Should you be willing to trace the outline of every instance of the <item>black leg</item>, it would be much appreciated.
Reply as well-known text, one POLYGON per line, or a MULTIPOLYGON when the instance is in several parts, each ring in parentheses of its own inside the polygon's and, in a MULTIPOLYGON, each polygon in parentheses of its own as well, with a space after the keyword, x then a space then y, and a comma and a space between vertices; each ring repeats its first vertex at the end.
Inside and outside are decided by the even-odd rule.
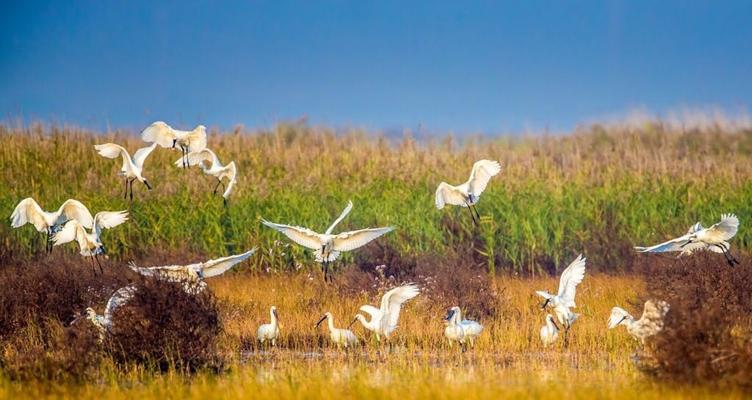
POLYGON ((101 264, 98 258, 98 256, 96 253, 94 256, 94 260, 95 259, 100 271, 100 274, 103 274, 103 269, 101 264))
POLYGON ((216 195, 217 191, 218 188, 221 183, 222 183, 220 179, 218 177, 217 179, 218 181, 215 187, 214 186, 213 195, 216 195))
POLYGON ((130 201, 132 204, 133 200, 133 183, 135 179, 134 177, 133 179, 131 179, 129 184, 130 188, 130 201))
POLYGON ((471 217, 473 221, 474 225, 478 225, 478 222, 476 221, 474 213, 473 213, 470 205, 466 201, 466 205, 471 215, 471 217))
POLYGON ((472 210, 474 211, 476 216, 477 216, 477 221, 478 219, 479 223, 481 218, 480 215, 477 210, 477 207, 476 206, 472 206, 472 210))
POLYGON ((125 177, 125 191, 123 199, 127 199, 128 191, 128 179, 129 178, 125 177))

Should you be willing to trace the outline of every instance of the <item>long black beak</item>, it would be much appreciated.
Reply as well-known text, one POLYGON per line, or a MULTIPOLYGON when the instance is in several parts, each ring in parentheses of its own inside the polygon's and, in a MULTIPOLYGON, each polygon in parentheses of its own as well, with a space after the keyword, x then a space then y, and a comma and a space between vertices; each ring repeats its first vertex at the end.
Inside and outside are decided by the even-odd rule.
POLYGON ((152 188, 148 182, 149 181, 145 180, 143 182, 149 191, 153 190, 152 189, 152 188))
POLYGON ((550 299, 546 299, 546 300, 541 307, 541 309, 545 309, 549 303, 550 301, 550 299))
POLYGON ((617 326, 626 319, 626 316, 625 316, 615 325, 617 326))
POLYGON ((557 323, 556 323, 555 319, 551 318, 553 319, 551 319, 553 324, 556 328, 557 330, 561 330, 557 323))
POLYGON ((356 320, 357 322, 357 318, 356 316, 348 326, 348 329, 351 328, 354 323, 355 325, 356 320))
POLYGON ((443 321, 448 321, 452 318, 454 314, 454 310, 452 310, 450 309, 447 314, 443 319, 445 320, 443 321))
POLYGON ((279 319, 278 313, 276 309, 273 311, 275 318, 279 319))
POLYGON ((325 314, 316 324, 315 326, 317 327, 321 326, 320 325, 327 317, 325 314))

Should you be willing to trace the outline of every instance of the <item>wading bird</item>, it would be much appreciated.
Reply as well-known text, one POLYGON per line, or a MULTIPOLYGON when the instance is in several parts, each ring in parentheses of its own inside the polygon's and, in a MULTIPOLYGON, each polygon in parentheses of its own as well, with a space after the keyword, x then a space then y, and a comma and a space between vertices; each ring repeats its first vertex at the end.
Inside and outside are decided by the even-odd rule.
POLYGON ((558 338, 559 328, 551 314, 547 314, 545 320, 545 325, 541 328, 540 333, 540 338, 544 346, 547 347, 555 342, 558 338))
POLYGON ((280 332, 278 320, 278 315, 277 310, 275 306, 271 306, 270 311, 270 323, 266 324, 262 324, 257 330, 257 339, 262 346, 268 341, 270 342, 272 346, 276 346, 276 340, 279 336, 280 332))
POLYGON ((322 263, 324 268, 324 280, 329 282, 328 265, 338 258, 340 252, 354 250, 365 245, 375 239, 395 229, 394 227, 372 228, 340 233, 335 235, 331 233, 338 223, 342 221, 349 213, 353 208, 352 202, 348 202, 348 205, 341 214, 325 232, 324 234, 320 234, 309 229, 297 226, 293 226, 273 223, 262 218, 262 223, 266 226, 281 232, 294 242, 309 249, 315 250, 314 254, 317 262, 322 263))
POLYGON ((688 255, 701 250, 707 250, 719 253, 723 253, 728 263, 732 266, 739 263, 731 254, 729 240, 734 237, 738 230, 739 221, 736 215, 732 214, 722 214, 720 222, 713 224, 710 228, 705 228, 698 222, 690 228, 685 235, 651 247, 634 247, 639 252, 680 252, 679 256, 688 255))
POLYGON ((106 305, 103 315, 97 314, 93 308, 89 307, 85 310, 87 320, 91 322, 97 329, 99 333, 99 339, 101 343, 104 339, 106 334, 110 332, 112 327, 114 312, 121 306, 129 301, 133 296, 136 290, 134 286, 127 286, 117 290, 109 299, 106 305))
POLYGON ((66 222, 73 220, 77 221, 85 227, 90 228, 93 222, 93 217, 87 208, 79 201, 72 199, 68 199, 61 205, 57 211, 49 212, 43 210, 33 198, 29 197, 19 202, 10 217, 12 228, 18 228, 28 223, 33 224, 37 231, 46 234, 46 240, 45 252, 52 252, 52 236, 58 232, 66 222))
POLYGON ((128 211, 107 211, 98 213, 94 216, 92 232, 87 232, 85 226, 75 219, 67 222, 62 229, 53 236, 53 241, 55 246, 71 242, 76 240, 79 246, 81 256, 92 258, 92 269, 94 260, 99 267, 101 273, 103 270, 98 255, 106 253, 106 249, 100 239, 102 230, 113 228, 128 220, 128 211))
POLYGON ((122 155, 123 163, 119 175, 124 176, 125 182, 125 192, 123 197, 125 200, 128 196, 130 186, 130 200, 133 201, 133 189, 132 185, 135 180, 140 180, 150 192, 152 188, 146 179, 142 174, 145 160, 154 149, 156 144, 146 147, 138 149, 131 158, 127 150, 121 146, 113 143, 107 143, 94 146, 100 155, 106 158, 115 159, 122 155))
POLYGON ((663 329, 663 319, 669 309, 669 305, 663 301, 654 302, 650 300, 645 302, 642 316, 639 320, 635 320, 634 317, 625 310, 619 307, 612 308, 611 314, 608 323, 608 328, 612 329, 620 325, 626 326, 628 333, 643 344, 645 343, 645 339, 650 336, 655 335, 663 329))
POLYGON ((182 153, 183 167, 191 166, 187 156, 190 152, 198 152, 204 149, 207 144, 206 126, 199 125, 191 131, 183 131, 174 129, 164 122, 158 120, 143 130, 141 134, 142 139, 146 142, 154 142, 165 148, 173 148, 180 147, 182 153))
POLYGON ((444 331, 445 336, 448 340, 451 348, 452 341, 456 341, 460 343, 463 353, 467 348, 466 344, 469 343, 472 348, 474 348, 475 339, 479 336, 484 326, 475 321, 461 319, 461 309, 457 306, 453 306, 444 318, 447 324, 444 331))
POLYGON ((445 182, 441 182, 438 187, 435 194, 435 204, 438 209, 442 209, 447 204, 467 207, 475 224, 480 223, 480 216, 477 210, 474 206, 479 201, 479 197, 485 189, 490 179, 501 171, 501 166, 497 161, 485 160, 480 160, 473 165, 470 177, 468 181, 457 186, 453 186, 445 182))
POLYGON ((351 327, 356 321, 360 321, 365 328, 375 333, 378 342, 380 342, 382 335, 387 341, 397 327, 400 311, 403 304, 419 294, 419 290, 417 286, 412 284, 408 284, 389 290, 382 296, 380 309, 370 305, 364 305, 360 307, 360 310, 370 315, 371 318, 369 322, 362 314, 357 314, 350 324, 351 327))
POLYGON ((134 271, 145 276, 153 276, 171 282, 184 283, 184 288, 186 292, 195 294, 202 291, 207 287, 203 279, 217 276, 222 274, 237 264, 249 258, 256 251, 256 247, 244 253, 198 263, 183 265, 157 266, 151 267, 139 267, 133 262, 129 263, 129 267, 134 271))
MULTIPOLYGON (((223 201, 226 206, 227 199, 231 193, 236 183, 236 166, 234 160, 225 166, 221 164, 217 156, 212 150, 206 148, 200 151, 187 154, 188 165, 198 165, 204 174, 213 176, 218 180, 212 194, 216 195, 218 187, 223 185, 223 201), (226 177, 229 181, 226 188, 222 180, 226 177), (211 167, 206 165, 207 162, 211 163, 211 167)), ((176 160, 175 165, 179 167, 185 168, 186 164, 184 158, 176 160)))
POLYGON ((546 299, 541 308, 545 310, 547 306, 551 306, 558 321, 564 327, 565 345, 567 342, 568 331, 579 316, 579 315, 569 310, 576 307, 575 301, 576 287, 583 280, 586 267, 586 259, 580 254, 562 273, 557 294, 553 295, 546 291, 536 291, 536 293, 546 299))
POLYGON ((327 320, 330 337, 331 342, 335 344, 338 348, 344 347, 346 350, 350 347, 358 346, 359 341, 356 335, 349 329, 334 328, 334 319, 331 312, 326 312, 322 318, 317 322, 316 327, 319 327, 324 320, 327 320))

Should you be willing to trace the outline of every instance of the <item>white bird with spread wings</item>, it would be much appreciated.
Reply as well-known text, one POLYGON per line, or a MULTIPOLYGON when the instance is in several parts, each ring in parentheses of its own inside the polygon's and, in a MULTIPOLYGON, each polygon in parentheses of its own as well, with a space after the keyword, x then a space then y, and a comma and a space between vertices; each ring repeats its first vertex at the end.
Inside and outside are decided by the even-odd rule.
POLYGON ((547 306, 551 306, 558 321, 565 328, 565 342, 566 344, 567 334, 572 325, 580 315, 569 310, 576 307, 575 298, 577 286, 581 283, 584 277, 586 269, 586 260, 581 253, 563 272, 561 276, 558 291, 556 295, 551 294, 547 291, 536 291, 537 294, 543 297, 545 301, 541 308, 546 309, 547 306))
POLYGON ((128 211, 105 211, 95 214, 93 221, 93 227, 91 232, 87 232, 86 227, 77 220, 68 221, 61 230, 54 235, 53 240, 55 246, 71 242, 75 240, 78 244, 80 249, 80 254, 85 257, 90 257, 94 259, 99 267, 101 273, 103 271, 98 256, 105 253, 106 249, 102 242, 100 237, 103 229, 110 229, 122 224, 128 219, 128 211))
POLYGON ((100 155, 106 158, 115 159, 122 156, 123 162, 120 173, 125 179, 125 190, 124 199, 128 197, 130 186, 130 200, 133 201, 133 181, 138 180, 146 186, 148 190, 153 190, 145 177, 142 174, 145 160, 149 156, 156 146, 156 144, 147 147, 141 148, 134 153, 132 158, 124 147, 113 143, 107 143, 94 146, 100 155))
POLYGON ((477 210, 474 206, 478 202, 481 195, 491 178, 499 173, 501 169, 499 162, 490 160, 480 160, 473 165, 469 180, 457 186, 451 185, 445 182, 441 182, 438 187, 435 194, 435 204, 438 209, 442 209, 447 204, 468 207, 475 224, 480 223, 480 216, 477 210))
POLYGON ((360 310, 370 315, 370 322, 362 315, 358 313, 350 324, 351 327, 356 321, 360 321, 365 328, 375 333, 378 341, 383 337, 388 340, 391 335, 398 326, 398 321, 402 305, 409 300, 414 298, 420 293, 418 287, 412 284, 408 284, 389 290, 382 296, 380 309, 370 305, 364 305, 360 307, 360 310))
POLYGON ((132 299, 136 291, 135 286, 127 286, 117 290, 109 299, 102 315, 97 314, 93 308, 89 307, 85 310, 87 320, 91 322, 97 329, 99 333, 99 340, 101 343, 104 339, 106 334, 110 332, 112 328, 114 314, 117 309, 132 299))
POLYGON ((145 142, 153 142, 158 144, 164 148, 171 148, 180 147, 182 154, 183 166, 191 166, 186 156, 191 152, 198 152, 204 149, 207 144, 207 136, 205 126, 199 125, 191 131, 185 131, 174 129, 163 121, 158 121, 153 123, 142 131, 141 136, 145 142))
POLYGON ((52 252, 52 236, 59 231, 66 222, 74 220, 88 228, 92 227, 93 218, 88 209, 79 201, 72 199, 67 200, 55 211, 49 212, 43 210, 33 198, 29 197, 19 202, 10 217, 12 228, 18 228, 28 223, 33 224, 37 231, 46 234, 46 252, 52 252))
POLYGON ((639 320, 635 320, 634 317, 625 310, 619 307, 613 307, 611 313, 608 323, 608 328, 612 329, 620 325, 626 326, 627 330, 632 336, 643 344, 645 343, 645 339, 650 336, 655 335, 663 329, 664 323, 663 319, 669 310, 669 305, 663 301, 655 301, 649 300, 645 302, 643 313, 639 320))
MULTIPOLYGON (((217 180, 217 184, 214 189, 213 194, 217 194, 217 190, 221 184, 224 191, 222 195, 225 205, 228 197, 233 190, 236 183, 236 177, 237 171, 235 162, 233 161, 226 165, 221 164, 217 156, 212 150, 206 148, 197 152, 192 152, 187 155, 187 165, 198 165, 204 174, 214 176, 217 180), (225 188, 223 181, 226 177, 229 182, 225 188), (212 163, 208 167, 206 163, 212 163)), ((186 167, 185 159, 181 157, 175 163, 176 166, 184 168, 186 167)))

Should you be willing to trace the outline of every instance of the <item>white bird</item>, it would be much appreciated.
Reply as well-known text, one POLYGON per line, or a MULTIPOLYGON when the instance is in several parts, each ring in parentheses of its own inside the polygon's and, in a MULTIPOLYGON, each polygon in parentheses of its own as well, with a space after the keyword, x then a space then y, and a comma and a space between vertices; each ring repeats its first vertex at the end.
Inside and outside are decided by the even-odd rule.
POLYGON ((106 305, 103 315, 97 314, 94 309, 90 307, 86 308, 86 319, 90 321, 97 329, 99 332, 99 338, 100 342, 104 340, 106 334, 110 332, 112 327, 114 312, 121 306, 129 301, 133 296, 136 290, 134 286, 127 286, 117 290, 109 299, 106 305))
POLYGON ((545 301, 541 308, 545 309, 549 305, 552 307, 558 321, 565 328, 565 342, 568 331, 579 316, 579 315, 569 310, 576 307, 575 301, 576 287, 583 280, 586 267, 586 259, 580 254, 562 273, 557 294, 553 295, 546 291, 536 291, 537 294, 543 297, 545 301))
POLYGON ((206 285, 203 279, 217 276, 222 274, 237 264, 249 258, 256 251, 256 247, 244 253, 198 263, 183 265, 157 266, 151 267, 139 267, 133 262, 129 263, 129 267, 134 271, 145 276, 153 276, 171 282, 184 283, 185 290, 190 293, 197 293, 205 289, 206 285))
MULTIPOLYGON (((216 194, 217 190, 221 184, 223 187, 224 192, 222 195, 226 206, 226 201, 233 190, 236 183, 236 173, 237 175, 236 164, 232 161, 226 165, 222 165, 215 153, 211 150, 206 148, 197 152, 192 152, 187 155, 188 165, 198 165, 204 174, 214 176, 218 181, 212 194, 216 194), (225 189, 223 181, 225 177, 229 181, 225 189), (205 163, 210 162, 211 166, 207 167, 205 163)), ((186 167, 185 157, 174 162, 176 166, 184 168, 186 167)))
POLYGON ((310 249, 315 250, 314 254, 317 262, 324 264, 324 276, 326 282, 328 279, 328 264, 336 260, 341 252, 354 250, 395 229, 394 227, 370 228, 347 232, 343 232, 335 235, 331 233, 338 223, 342 221, 349 213, 352 209, 352 202, 348 202, 348 205, 341 214, 325 232, 324 234, 320 234, 309 229, 297 226, 293 226, 274 223, 262 219, 263 224, 280 232, 296 243, 310 249))
POLYGON ((551 314, 547 314, 545 319, 546 325, 543 326, 540 331, 540 338, 545 348, 554 343, 558 338, 559 328, 551 314))
POLYGON ((94 146, 100 155, 106 158, 115 159, 122 156, 123 162, 119 175, 123 176, 125 180, 125 189, 124 200, 128 195, 130 186, 130 199, 132 202, 133 196, 133 190, 132 185, 135 180, 138 180, 146 186, 148 190, 153 190, 145 177, 142 174, 145 160, 149 156, 156 146, 156 144, 146 147, 138 149, 131 157, 127 150, 121 146, 113 143, 107 143, 94 146))
POLYGON ((257 339, 260 343, 260 345, 264 345, 266 341, 270 341, 272 346, 276 346, 276 340, 279 336, 280 332, 278 320, 278 315, 277 310, 275 306, 271 306, 270 311, 270 323, 266 324, 262 324, 257 330, 257 339))
POLYGON ((653 301, 649 300, 645 302, 642 316, 639 320, 635 320, 634 317, 625 310, 619 307, 612 308, 611 314, 608 323, 608 328, 612 329, 620 325, 626 326, 627 330, 632 336, 643 344, 646 338, 656 334, 662 330, 664 324, 663 320, 669 309, 669 305, 663 301, 653 301))
POLYGON ((360 310, 370 315, 371 318, 369 322, 362 314, 357 314, 350 324, 351 327, 356 321, 360 321, 365 328, 375 333, 378 341, 383 337, 388 340, 392 333, 397 328, 400 311, 403 304, 419 294, 419 290, 417 286, 412 284, 408 284, 394 288, 388 291, 382 296, 380 309, 370 305, 364 305, 360 307, 360 310))
POLYGON ((335 328, 334 323, 334 319, 331 312, 326 312, 322 318, 317 322, 316 327, 320 326, 323 321, 327 319, 330 336, 330 340, 338 347, 343 347, 346 349, 357 346, 360 343, 357 337, 350 329, 345 329, 335 328))
POLYGON ((461 320, 461 309, 457 306, 453 306, 448 312, 444 319, 447 324, 444 331, 446 337, 451 345, 453 340, 459 342, 462 348, 463 352, 466 350, 466 344, 468 341, 473 349, 474 347, 475 339, 479 336, 482 331, 483 327, 480 323, 470 320, 461 320))
POLYGON ((90 257, 94 259, 98 265, 101 273, 103 272, 102 267, 99 261, 98 255, 106 253, 106 249, 100 239, 102 230, 113 228, 128 220, 128 211, 105 211, 95 214, 93 222, 93 227, 91 232, 87 232, 85 226, 75 219, 67 222, 62 229, 53 236, 53 241, 55 246, 71 242, 75 240, 78 244, 80 249, 80 254, 85 257, 90 257))
POLYGON ((680 252, 680 255, 688 255, 701 250, 707 250, 719 253, 723 253, 728 263, 732 266, 739 263, 731 254, 729 240, 734 237, 738 230, 739 225, 739 221, 736 215, 732 214, 722 214, 720 222, 713 224, 710 228, 705 228, 698 222, 691 227, 685 235, 654 246, 646 247, 638 246, 634 248, 639 252, 680 252))
POLYGON ((200 125, 196 126, 192 131, 183 131, 174 129, 163 121, 158 121, 153 123, 142 131, 141 136, 145 142, 153 142, 157 143, 164 148, 174 148, 178 145, 182 152, 183 167, 191 165, 186 156, 191 152, 198 152, 204 149, 207 144, 206 126, 200 125))
POLYGON ((447 204, 468 207, 471 213, 474 223, 479 223, 480 216, 477 210, 474 206, 479 200, 480 196, 485 189, 490 179, 501 171, 501 167, 499 162, 490 160, 481 160, 474 163, 470 176, 468 181, 457 186, 451 185, 445 182, 441 182, 438 187, 435 194, 435 204, 438 209, 442 209, 447 204), (477 214, 478 222, 475 218, 477 214))
POLYGON ((66 200, 56 211, 48 212, 43 210, 33 198, 29 197, 19 202, 10 217, 12 228, 18 228, 28 223, 33 224, 37 231, 46 234, 46 252, 52 251, 52 235, 58 232, 65 223, 74 219, 86 227, 91 227, 93 222, 93 217, 87 208, 79 201, 72 199, 66 200))

